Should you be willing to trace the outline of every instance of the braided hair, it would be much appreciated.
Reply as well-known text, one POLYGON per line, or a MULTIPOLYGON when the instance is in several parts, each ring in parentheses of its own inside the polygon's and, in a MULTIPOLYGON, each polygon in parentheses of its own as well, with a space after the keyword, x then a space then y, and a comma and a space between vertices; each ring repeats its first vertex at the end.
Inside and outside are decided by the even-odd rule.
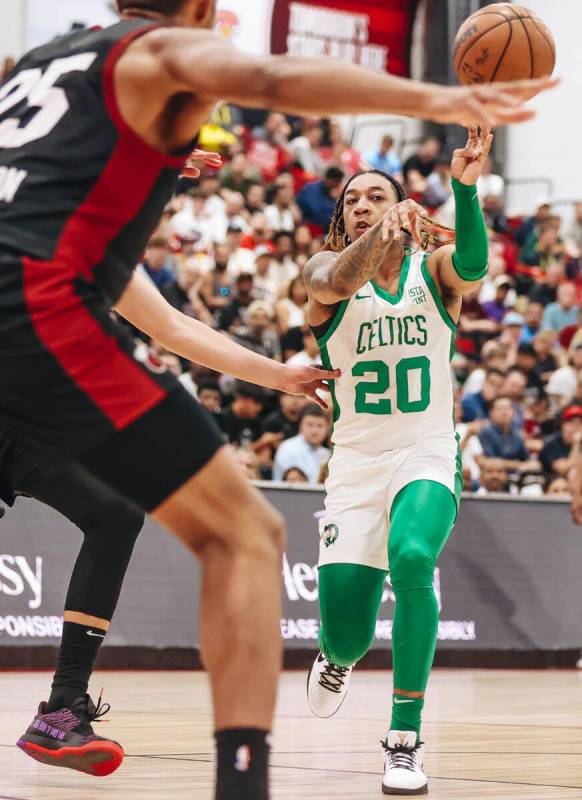
MULTIPOLYGON (((351 243, 345 229, 344 212, 345 196, 352 182, 357 178, 363 175, 374 174, 380 175, 391 184, 397 198, 397 204, 407 199, 405 190, 399 182, 392 176, 380 170, 369 170, 356 173, 347 183, 335 207, 331 223, 324 247, 333 252, 339 253, 346 249, 351 243)), ((455 239, 455 231, 427 216, 422 215, 421 219, 423 223, 422 240, 422 249, 426 250, 429 245, 440 246, 444 244, 452 244, 455 239)), ((401 228, 411 239, 412 235, 408 229, 401 228)))
POLYGON ((345 229, 344 214, 344 207, 346 194, 352 182, 363 175, 374 174, 379 175, 389 182, 394 190, 398 204, 406 199, 406 194, 404 189, 400 183, 392 176, 380 170, 375 170, 361 171, 355 174, 346 184, 336 204, 328 234, 325 242, 325 246, 334 252, 340 253, 351 243, 345 229))

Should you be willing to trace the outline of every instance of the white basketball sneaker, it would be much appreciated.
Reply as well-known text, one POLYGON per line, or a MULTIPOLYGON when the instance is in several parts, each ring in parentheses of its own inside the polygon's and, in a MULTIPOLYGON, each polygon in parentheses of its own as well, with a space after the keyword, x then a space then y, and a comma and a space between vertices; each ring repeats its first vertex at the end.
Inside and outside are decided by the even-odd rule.
POLYGON ((387 738, 382 744, 386 752, 385 767, 382 785, 382 790, 385 795, 419 795, 428 793, 428 782, 427 777, 423 770, 423 762, 425 747, 423 743, 416 744, 417 734, 412 731, 389 731, 387 738))
POLYGON ((334 664, 326 658, 324 654, 320 652, 310 670, 307 681, 307 692, 309 705, 314 715, 323 718, 331 717, 338 711, 346 696, 353 667, 341 667, 334 664))

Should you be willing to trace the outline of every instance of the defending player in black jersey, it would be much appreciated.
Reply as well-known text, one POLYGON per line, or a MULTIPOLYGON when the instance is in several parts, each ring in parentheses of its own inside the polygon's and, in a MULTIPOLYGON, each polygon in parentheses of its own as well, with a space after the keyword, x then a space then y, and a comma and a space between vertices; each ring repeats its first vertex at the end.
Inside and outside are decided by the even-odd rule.
MULTIPOLYGON (((199 336, 197 360, 228 371, 233 363, 217 333, 178 321, 151 286, 132 270, 171 192, 197 132, 218 99, 296 113, 392 112, 423 116, 439 121, 475 121, 487 124, 525 120, 533 114, 519 105, 527 92, 554 85, 550 80, 519 85, 450 89, 408 82, 332 62, 284 57, 261 59, 243 55, 206 30, 214 25, 214 0, 118 0, 126 21, 102 31, 80 31, 26 54, 0 89, 0 422, 41 467, 51 470, 66 464, 105 483, 169 528, 200 558, 203 568, 201 650, 211 678, 218 749, 217 799, 263 800, 268 797, 267 752, 280 660, 279 593, 283 522, 248 484, 209 418, 161 367, 142 353, 108 313, 111 306, 147 334, 163 328, 174 352, 189 356, 192 334, 199 336)), ((78 721, 71 709, 62 709, 42 730, 54 730, 55 748, 78 721)), ((286 377, 281 371, 262 381, 248 361, 249 378, 280 388, 286 377)))

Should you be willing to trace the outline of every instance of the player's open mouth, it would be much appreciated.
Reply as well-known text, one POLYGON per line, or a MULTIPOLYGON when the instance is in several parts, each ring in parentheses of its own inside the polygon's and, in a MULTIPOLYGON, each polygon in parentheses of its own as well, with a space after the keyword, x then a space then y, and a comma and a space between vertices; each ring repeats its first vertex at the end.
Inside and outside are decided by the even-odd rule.
POLYGON ((363 220, 356 223, 356 230, 365 230, 371 227, 369 223, 363 220))

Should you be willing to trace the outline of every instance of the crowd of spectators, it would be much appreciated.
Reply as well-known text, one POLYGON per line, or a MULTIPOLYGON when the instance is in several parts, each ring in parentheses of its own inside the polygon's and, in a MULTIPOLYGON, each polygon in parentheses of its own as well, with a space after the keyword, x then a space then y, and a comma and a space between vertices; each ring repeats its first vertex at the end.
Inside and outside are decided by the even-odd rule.
MULTIPOLYGON (((403 181, 407 194, 423 203, 437 220, 454 227, 454 203, 451 190, 450 160, 437 137, 427 137, 405 161, 400 158, 391 135, 382 136, 377 147, 360 153, 346 141, 342 126, 333 120, 289 119, 277 112, 250 119, 237 109, 224 108, 202 133, 201 146, 221 152, 225 163, 219 171, 206 170, 197 181, 183 179, 139 265, 173 306, 213 327, 260 355, 293 364, 321 364, 317 343, 305 320, 306 294, 301 275, 308 259, 322 247, 336 201, 346 180, 359 169, 383 169, 403 181)), ((488 161, 477 186, 490 233, 490 269, 484 283, 463 301, 452 367, 456 391, 456 416, 467 491, 565 495, 582 437, 582 318, 581 301, 582 203, 575 206, 573 224, 566 230, 548 198, 540 198, 534 216, 525 218, 508 215, 504 206, 505 182, 488 161)), ((237 449, 241 465, 250 477, 312 484, 323 480, 329 455, 331 418, 305 399, 285 396, 180 361, 153 342, 158 354, 179 376, 181 381, 214 414, 225 436, 237 449)))
MULTIPOLYGON (((380 169, 402 181, 408 196, 422 203, 438 221, 453 228, 455 208, 451 187, 450 158, 437 137, 429 137, 403 162, 390 134, 383 135, 377 146, 361 153, 348 143, 342 125, 336 120, 288 118, 278 113, 258 114, 223 105, 201 133, 201 147, 222 153, 225 163, 219 171, 207 169, 197 181, 183 179, 138 265, 174 307, 228 335, 242 345, 269 358, 300 365, 321 364, 317 343, 305 320, 306 294, 301 274, 309 257, 320 250, 345 181, 360 169, 380 169)), ((464 485, 467 492, 568 496, 574 464, 582 448, 582 202, 575 204, 573 221, 567 228, 547 197, 539 197, 534 215, 526 218, 506 213, 504 181, 488 159, 477 187, 490 234, 490 267, 482 286, 464 298, 452 364, 456 398, 457 431, 463 458, 464 485)), ((305 398, 286 396, 187 364, 152 341, 157 354, 217 420, 227 440, 235 446, 242 467, 250 478, 314 484, 324 479, 330 451, 331 418, 305 398)), ((4 76, 13 68, 13 60, 6 59, 0 70, 4 76)))

